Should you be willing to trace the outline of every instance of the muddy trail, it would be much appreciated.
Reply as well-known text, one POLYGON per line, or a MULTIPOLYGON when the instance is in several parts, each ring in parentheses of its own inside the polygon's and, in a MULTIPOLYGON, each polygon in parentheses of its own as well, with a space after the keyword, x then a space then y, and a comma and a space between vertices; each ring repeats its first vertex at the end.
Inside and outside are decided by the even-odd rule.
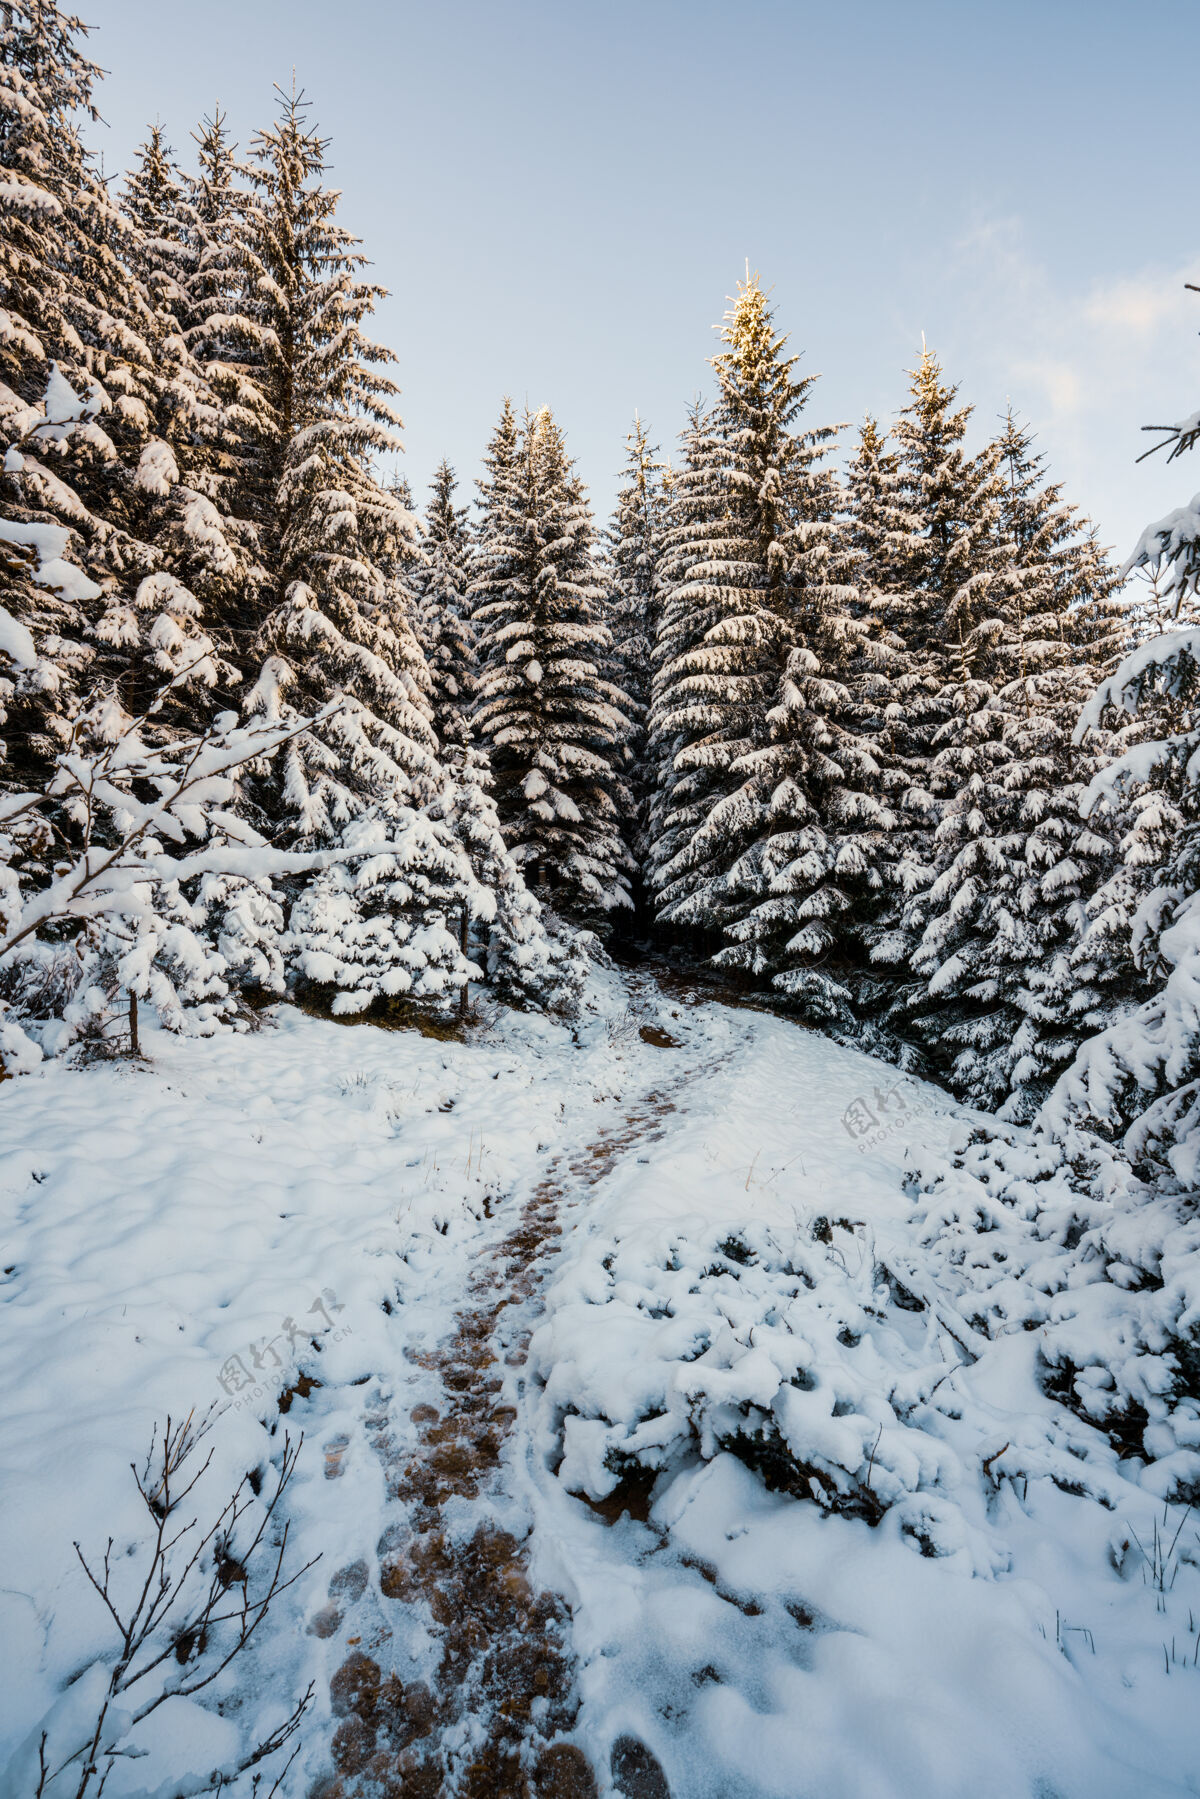
MULTIPOLYGON (((399 1430, 384 1389, 368 1398, 367 1436, 386 1473, 388 1497, 402 1508, 403 1521, 389 1527, 379 1545, 379 1589, 384 1621, 394 1606, 412 1608, 437 1645, 438 1663, 433 1678, 404 1682, 367 1652, 394 1635, 386 1620, 346 1656, 330 1682, 331 1709, 337 1722, 329 1749, 333 1771, 310 1788, 310 1799, 594 1799, 599 1790, 593 1768, 571 1737, 578 1713, 568 1608, 558 1595, 533 1590, 527 1543, 489 1518, 487 1496, 502 1489, 505 1450, 518 1415, 502 1390, 523 1387, 520 1374, 540 1307, 538 1299, 568 1212, 579 1206, 625 1155, 657 1137, 674 1108, 675 1079, 649 1092, 581 1152, 558 1156, 523 1205, 515 1226, 481 1255, 471 1276, 451 1336, 432 1349, 406 1350, 407 1360, 433 1380, 432 1397, 408 1409, 409 1425, 399 1430), (463 1533, 463 1506, 480 1500, 481 1520, 463 1533)), ((612 1747, 611 1778, 628 1799, 670 1799, 666 1779, 645 1745, 622 1737, 612 1747)), ((341 1601, 361 1598, 368 1574, 365 1562, 336 1573, 330 1584, 328 1635, 342 1622, 341 1601)), ((644 1517, 649 1485, 626 1482, 598 1511, 611 1523, 625 1511, 644 1517)), ((657 1026, 641 1025, 641 1041, 667 1049, 675 1039, 657 1026)))

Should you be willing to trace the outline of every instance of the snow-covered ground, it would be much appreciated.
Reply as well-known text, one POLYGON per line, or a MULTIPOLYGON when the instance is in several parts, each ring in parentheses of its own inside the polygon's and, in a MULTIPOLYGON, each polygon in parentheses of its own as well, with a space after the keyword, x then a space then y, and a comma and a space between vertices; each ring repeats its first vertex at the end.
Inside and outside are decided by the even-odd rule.
POLYGON ((495 1400, 516 1408, 495 1480, 445 1513, 464 1536, 487 1517, 522 1544, 531 1576, 567 1601, 580 1709, 573 1733, 609 1793, 612 1745, 633 1737, 658 1759, 676 1799, 1018 1799, 1099 1799, 1200 1793, 1200 1574, 1196 1523, 1139 1485, 1102 1437, 1044 1395, 1034 1378, 1037 1332, 1018 1329, 988 1344, 962 1315, 952 1259, 932 1253, 910 1163, 944 1148, 956 1121, 942 1095, 783 1021, 610 972, 598 974, 578 1027, 506 1012, 464 1044, 317 1021, 286 1007, 254 1038, 150 1039, 151 1068, 52 1066, 0 1089, 4 1237, 0 1585, 0 1793, 33 1794, 40 1732, 67 1744, 115 1647, 114 1630, 71 1545, 134 1571, 148 1525, 131 1476, 157 1421, 220 1406, 194 1510, 214 1512, 244 1473, 278 1463, 286 1431, 307 1437, 287 1499, 290 1567, 321 1557, 275 1604, 268 1633, 202 1696, 161 1707, 129 1740, 151 1753, 117 1763, 106 1797, 182 1792, 283 1720, 311 1680, 315 1694, 285 1791, 304 1794, 324 1769, 345 1706, 331 1705, 330 1680, 355 1645, 408 1687, 436 1670, 437 1617, 380 1592, 380 1572, 412 1509, 387 1472, 420 1444, 419 1419, 440 1402, 428 1355, 454 1330, 472 1280, 541 1183, 555 1192, 565 1236, 546 1252, 547 1282, 504 1311, 495 1400), (1182 1524, 1159 1597, 1140 1552, 1182 1524), (303 1372, 322 1382, 279 1417, 278 1396, 303 1372))

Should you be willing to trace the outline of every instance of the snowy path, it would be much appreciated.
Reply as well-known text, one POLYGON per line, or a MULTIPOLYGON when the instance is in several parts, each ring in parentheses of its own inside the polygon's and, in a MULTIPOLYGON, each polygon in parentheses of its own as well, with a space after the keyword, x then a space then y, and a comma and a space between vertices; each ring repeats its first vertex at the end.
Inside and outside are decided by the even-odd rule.
POLYGON ((1150 1535, 1154 1504, 1114 1473, 1108 1450, 1037 1387, 1029 1333, 984 1345, 958 1311, 951 1270, 922 1253, 904 1180, 907 1152, 944 1143, 953 1119, 935 1092, 769 1015, 725 1007, 645 971, 601 978, 578 1031, 508 1014, 468 1045, 324 1024, 283 1010, 277 1028, 251 1041, 153 1042, 153 1072, 52 1070, 0 1093, 0 1185, 8 1252, 0 1346, 0 1615, 8 1673, 0 1698, 0 1792, 24 1795, 35 1733, 65 1681, 111 1650, 111 1631, 73 1562, 71 1540, 137 1545, 140 1521, 127 1474, 155 1419, 220 1401, 212 1492, 279 1457, 285 1431, 307 1437, 288 1507, 294 1562, 322 1558, 292 1591, 252 1663, 199 1704, 173 1700, 106 1787, 106 1799, 167 1798, 280 1721, 310 1680, 317 1692, 287 1794, 663 1799, 1179 1799, 1196 1792, 1200 1671, 1164 1672, 1163 1641, 1200 1618, 1198 1567, 1181 1559, 1167 1611, 1111 1550, 1127 1526, 1150 1535), (994 1477, 996 1452, 1056 1435, 1110 1509, 1049 1479, 994 1477))
POLYGON ((568 1611, 556 1594, 535 1590, 528 1575, 538 1513, 521 1481, 513 1482, 512 1443, 527 1435, 525 1363, 540 1292, 565 1227, 622 1160, 657 1138, 687 1075, 682 1072, 637 1100, 579 1150, 558 1155, 519 1209, 501 1206, 481 1230, 464 1294, 443 1271, 437 1304, 453 1314, 452 1332, 434 1347, 403 1346, 407 1365, 370 1387, 363 1401, 363 1428, 386 1474, 387 1492, 377 1583, 370 1582, 365 1560, 336 1572, 318 1628, 354 1646, 332 1677, 333 1759, 345 1778, 329 1783, 329 1796, 369 1794, 381 1780, 414 1795, 454 1792, 467 1799, 531 1791, 568 1798, 597 1792, 585 1755, 568 1738, 578 1718, 577 1675, 568 1611), (425 1675, 388 1679, 398 1663, 425 1675))

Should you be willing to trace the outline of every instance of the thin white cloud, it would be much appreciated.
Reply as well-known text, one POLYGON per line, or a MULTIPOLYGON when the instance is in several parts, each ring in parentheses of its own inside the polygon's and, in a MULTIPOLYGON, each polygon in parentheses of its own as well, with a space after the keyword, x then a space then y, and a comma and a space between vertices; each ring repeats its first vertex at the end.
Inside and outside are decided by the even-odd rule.
POLYGON ((1067 495, 1097 520, 1103 537, 1123 555, 1146 521, 1187 497, 1200 480, 1200 457, 1194 470, 1158 458, 1136 462, 1153 441, 1140 427, 1189 414, 1200 404, 1200 295, 1187 292, 1187 282, 1200 283, 1200 258, 1171 265, 1147 263, 1091 280, 1052 265, 1033 251, 1020 219, 980 220, 960 241, 946 271, 951 305, 960 322, 954 332, 952 373, 964 376, 964 393, 976 398, 985 417, 1007 400, 1033 424, 1067 495))
POLYGON ((1125 278, 1097 286, 1084 305, 1084 316, 1089 323, 1102 331, 1110 330, 1121 335, 1131 334, 1141 342, 1152 341, 1165 330, 1182 331, 1195 327, 1196 299, 1186 291, 1186 282, 1196 282, 1200 263, 1192 262, 1177 269, 1125 278))
POLYGON ((1014 376, 1023 391, 1036 390, 1045 394, 1052 415, 1059 419, 1079 412, 1085 403, 1086 389, 1081 371, 1069 362, 1047 358, 1035 361, 1021 361, 1014 364, 1014 376))

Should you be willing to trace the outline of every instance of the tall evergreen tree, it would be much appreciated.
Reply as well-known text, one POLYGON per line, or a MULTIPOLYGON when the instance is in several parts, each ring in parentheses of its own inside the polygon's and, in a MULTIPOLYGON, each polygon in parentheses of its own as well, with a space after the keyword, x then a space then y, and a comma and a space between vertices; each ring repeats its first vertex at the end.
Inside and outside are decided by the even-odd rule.
POLYGON ((1083 817, 1085 792, 1113 751, 1112 743, 1098 730, 1084 746, 1074 741, 1080 712, 1098 683, 1112 671, 1128 641, 1128 617, 1119 595, 1120 579, 1098 543, 1094 526, 1063 500, 1060 484, 1046 481, 1045 458, 1033 448, 1032 432, 1009 412, 998 442, 1002 457, 1004 534, 1011 551, 1010 580, 1014 595, 1012 636, 1003 646, 1011 679, 996 699, 1014 717, 1005 786, 1020 797, 1019 828, 1023 834, 1020 909, 1032 936, 1032 954, 1015 982, 1006 957, 1004 995, 1022 1016, 1011 1037, 996 1041, 985 1076, 994 1105, 1006 1094, 1005 1112, 1020 1119, 1031 1115, 1085 1036, 1099 1028, 1117 1000, 1113 970, 1080 935, 1081 918, 1115 867, 1120 826, 1112 807, 1097 807, 1083 817))
POLYGON ((161 434, 179 424, 182 437, 196 424, 199 391, 174 343, 166 356, 161 317, 139 275, 150 257, 137 223, 123 216, 93 168, 79 136, 78 117, 94 116, 91 91, 98 72, 78 47, 82 27, 47 0, 0 7, 0 159, 6 178, 0 202, 0 374, 0 413, 8 444, 2 497, 15 525, 25 532, 53 525, 60 533, 53 555, 44 537, 36 575, 13 596, 23 624, 36 638, 46 678, 25 685, 15 733, 26 767, 43 767, 66 733, 86 682, 119 683, 123 702, 136 708, 170 675, 175 683, 160 725, 175 711, 204 710, 183 703, 185 691, 213 684, 220 672, 197 598, 174 571, 167 535, 175 517, 164 500, 179 477, 175 454, 161 434), (46 573, 66 556, 76 571, 64 586, 46 573))
POLYGON ((893 433, 900 447, 903 496, 907 512, 919 521, 917 537, 909 539, 899 619, 909 651, 922 661, 915 674, 930 690, 942 720, 952 711, 955 696, 992 672, 991 648, 996 638, 997 571, 1002 558, 1001 511, 1003 492, 1000 445, 990 443, 971 456, 964 443, 973 408, 955 405, 958 386, 947 384, 937 358, 924 346, 920 363, 912 375, 911 397, 893 433))
MULTIPOLYGON (((133 227, 128 262, 144 289, 152 307, 169 322, 177 322, 184 302, 183 283, 188 273, 188 227, 184 177, 165 138, 161 124, 154 123, 139 149, 137 160, 126 179, 120 202, 122 212, 133 227)), ((160 358, 164 349, 161 342, 156 347, 160 358)))
POLYGON ((714 960, 769 985, 804 1016, 858 1042, 871 1032, 859 1017, 865 960, 863 929, 878 909, 885 882, 884 849, 896 821, 887 801, 886 767, 872 732, 881 649, 871 612, 854 583, 860 565, 834 518, 845 497, 815 459, 796 491, 795 512, 803 551, 796 564, 790 625, 793 643, 778 691, 759 728, 758 741, 735 765, 745 781, 740 806, 749 824, 740 853, 716 889, 728 914, 723 931, 733 941, 714 960))
POLYGON ((131 283, 119 252, 129 249, 130 232, 81 141, 77 118, 98 118, 91 93, 101 70, 84 56, 79 41, 87 29, 48 0, 6 0, 0 11, 0 152, 6 179, 0 214, 0 281, 3 287, 4 329, 0 342, 0 368, 13 391, 7 408, 38 399, 54 362, 126 444, 147 431, 156 403, 151 307, 140 283, 131 283))
MULTIPOLYGON (((204 250, 197 184, 181 174, 155 125, 126 181, 120 207, 131 227, 128 259, 153 308, 153 350, 162 385, 156 426, 161 436, 144 451, 137 484, 142 502, 137 522, 142 535, 156 544, 166 572, 193 596, 206 629, 213 633, 224 651, 219 669, 225 684, 236 689, 246 672, 251 625, 261 608, 266 573, 259 559, 258 533, 242 501, 240 448, 250 418, 220 364, 197 354, 202 345, 195 333, 195 280, 204 250)), ((162 671, 157 663, 140 686, 147 691, 162 671)))
POLYGON ((253 679, 255 636, 270 604, 270 576, 265 565, 274 539, 268 469, 276 449, 276 429, 267 389, 272 327, 263 316, 269 283, 257 251, 257 221, 248 170, 238 162, 219 107, 194 133, 198 170, 184 181, 185 238, 177 312, 190 355, 203 376, 211 407, 211 423, 185 458, 189 487, 201 500, 189 503, 201 537, 213 524, 211 508, 219 515, 222 538, 236 550, 236 566, 230 562, 204 582, 206 614, 219 626, 233 662, 253 679))
POLYGON ((880 848, 884 885, 858 924, 864 944, 872 946, 883 923, 894 913, 893 900, 904 884, 899 870, 913 824, 928 816, 928 802, 922 788, 912 783, 913 722, 907 709, 914 662, 901 629, 909 615, 908 586, 912 562, 919 549, 922 525, 899 453, 890 436, 868 414, 847 470, 842 533, 855 595, 850 608, 859 625, 857 687, 861 727, 871 740, 879 772, 875 785, 877 795, 897 815, 880 848))
MULTIPOLYGON (((1099 687, 1080 719, 1079 736, 1124 720, 1133 722, 1130 745, 1095 776, 1084 802, 1090 812, 1107 800, 1128 832, 1122 845, 1124 866, 1093 901, 1091 926, 1081 948, 1136 973, 1104 1027, 1084 1042, 1042 1108, 1038 1122, 1069 1143, 1078 1125, 1122 1141, 1138 1168, 1169 1191, 1193 1193, 1200 1175, 1200 866, 1200 628, 1184 622, 1134 649, 1099 687)), ((1194 613, 1200 591, 1200 511, 1193 500, 1147 526, 1122 574, 1143 570, 1153 576, 1181 622, 1194 613)), ((1171 462, 1200 442, 1200 425, 1194 415, 1164 429, 1171 462)))
MULTIPOLYGON (((5 543, 6 609, 22 633, 24 671, 10 695, 8 778, 24 785, 43 775, 62 743, 96 652, 87 635, 103 591, 104 561, 92 508, 55 469, 75 449, 93 502, 110 482, 118 448, 94 418, 112 412, 112 400, 95 378, 108 368, 88 277, 103 270, 100 299, 118 286, 120 271, 108 241, 113 222, 107 194, 90 169, 76 121, 97 116, 91 94, 100 70, 83 55, 79 24, 43 0, 0 7, 0 276, 0 407, 5 443, 23 442, 26 453, 10 452, 3 478, 4 513, 26 542, 5 543), (41 575, 46 556, 34 537, 50 518, 62 528, 54 559, 88 566, 83 580, 57 586, 41 575), (88 419, 61 420, 81 427, 73 432, 59 426, 53 415, 85 411, 88 419)), ((136 360, 119 384, 136 407, 149 349, 129 333, 136 360)))
POLYGON ((661 707, 667 691, 666 670, 689 639, 690 611, 684 590, 691 561, 691 529, 700 524, 704 513, 703 483, 696 479, 711 433, 711 418, 699 398, 691 404, 679 442, 680 464, 665 484, 662 550, 658 571, 659 596, 651 658, 650 703, 646 723, 645 759, 649 786, 644 874, 649 883, 654 866, 667 866, 687 841, 692 819, 684 799, 693 776, 676 762, 688 739, 684 715, 674 714, 667 730, 661 707))
POLYGON ((512 573, 512 512, 519 447, 520 427, 512 399, 505 395, 497 424, 483 458, 484 474, 476 481, 478 519, 471 545, 469 598, 473 614, 485 605, 502 600, 512 573))
POLYGON ((626 747, 627 775, 634 810, 625 827, 639 864, 645 860, 647 817, 651 786, 646 724, 650 699, 652 662, 661 596, 660 566, 662 561, 665 514, 664 467, 639 415, 627 438, 627 456, 617 496, 616 511, 605 540, 608 598, 606 614, 613 641, 612 678, 629 697, 632 728, 626 747))
POLYGON ((262 460, 266 484, 260 500, 267 549, 276 570, 276 602, 259 635, 268 659, 250 697, 251 710, 273 717, 286 708, 336 707, 322 730, 292 743, 261 802, 302 838, 323 838, 372 803, 428 797, 436 782, 435 744, 427 716, 428 672, 411 623, 408 594, 391 571, 410 557, 412 516, 372 475, 371 458, 398 448, 395 385, 383 371, 392 354, 366 337, 363 324, 383 290, 361 279, 359 244, 337 221, 338 192, 323 186, 327 143, 308 127, 303 96, 281 94, 279 120, 254 139, 259 258, 264 274, 260 321, 268 328, 265 385, 273 420, 271 454, 262 460))
POLYGON ((815 378, 798 376, 757 279, 747 279, 725 321, 722 350, 713 360, 719 396, 712 414, 693 418, 685 465, 673 482, 665 550, 670 586, 659 629, 651 720, 653 751, 670 797, 650 859, 661 924, 711 934, 744 915, 747 905, 723 885, 730 867, 763 825, 762 797, 742 759, 764 743, 767 719, 798 636, 803 591, 826 587, 834 533, 826 474, 819 466, 832 432, 794 430, 815 378))
POLYGON ((650 668, 657 628, 660 564, 662 559, 665 504, 664 466, 641 418, 637 416, 627 439, 626 461, 618 490, 615 515, 605 538, 612 585, 608 613, 617 663, 623 677, 624 690, 642 715, 648 707, 650 694, 650 668))
POLYGON ((599 614, 603 596, 593 563, 593 528, 584 492, 549 408, 526 416, 514 447, 508 403, 489 453, 477 578, 472 586, 481 663, 477 728, 490 748, 499 815, 506 840, 531 885, 573 916, 602 920, 616 908, 629 905, 629 857, 619 835, 619 818, 628 805, 617 768, 621 745, 630 728, 626 696, 603 676, 611 641, 599 614))
POLYGON ((998 530, 1002 543, 1002 632, 992 641, 993 691, 961 726, 956 752, 966 777, 946 804, 935 842, 940 871, 921 904, 928 918, 912 964, 930 983, 919 1017, 922 1033, 949 1062, 956 1088, 976 1103, 1030 1117, 1079 1041, 1102 1020, 1095 968, 1071 954, 1084 904, 1114 859, 1112 844, 1078 812, 1083 791, 1099 766, 1097 755, 1073 747, 1071 737, 1080 709, 1119 646, 1120 623, 1111 599, 1115 579, 1095 546, 1094 533, 1045 478, 1044 458, 1033 451, 1031 434, 1009 414, 997 445, 1003 482, 998 530))
MULTIPOLYGON (((842 541, 847 559, 846 572, 854 587, 849 612, 863 626, 856 638, 863 657, 859 688, 864 710, 864 723, 875 739, 878 753, 891 770, 902 739, 906 708, 895 684, 909 667, 905 641, 896 628, 904 616, 905 583, 910 560, 920 534, 920 519, 911 509, 898 454, 875 418, 866 416, 847 469, 842 522, 842 541)), ((903 786, 903 776, 895 770, 895 786, 903 786)))
MULTIPOLYGON (((251 186, 251 171, 237 160, 236 147, 230 140, 219 107, 195 131, 197 172, 187 179, 185 203, 188 230, 179 310, 188 346, 223 408, 218 472, 228 492, 228 509, 266 531, 271 511, 263 505, 272 488, 262 466, 276 446, 272 410, 266 387, 272 337, 263 299, 271 287, 257 250, 257 216, 251 186)), ((235 620, 243 631, 255 622, 253 606, 235 620)))
POLYGON ((926 347, 913 374, 910 399, 893 432, 899 451, 900 558, 882 615, 888 631, 903 647, 900 663, 892 669, 887 741, 898 777, 895 788, 897 822, 887 851, 894 896, 873 935, 872 959, 897 970, 890 1013, 901 1032, 910 1031, 926 999, 926 981, 905 976, 929 919, 926 895, 955 853, 952 842, 935 837, 944 807, 973 783, 991 779, 1002 754, 1000 719, 987 709, 1003 674, 995 649, 1004 634, 1005 589, 998 578, 1006 561, 1001 521, 1000 450, 994 443, 971 455, 964 445, 972 408, 956 405, 957 387, 946 382, 937 359, 926 347))
POLYGON ((436 471, 425 517, 424 563, 411 577, 417 604, 417 629, 432 679, 433 725, 442 749, 465 742, 476 677, 476 652, 468 596, 471 579, 471 537, 467 508, 455 505, 457 482, 453 469, 443 460, 436 471))

